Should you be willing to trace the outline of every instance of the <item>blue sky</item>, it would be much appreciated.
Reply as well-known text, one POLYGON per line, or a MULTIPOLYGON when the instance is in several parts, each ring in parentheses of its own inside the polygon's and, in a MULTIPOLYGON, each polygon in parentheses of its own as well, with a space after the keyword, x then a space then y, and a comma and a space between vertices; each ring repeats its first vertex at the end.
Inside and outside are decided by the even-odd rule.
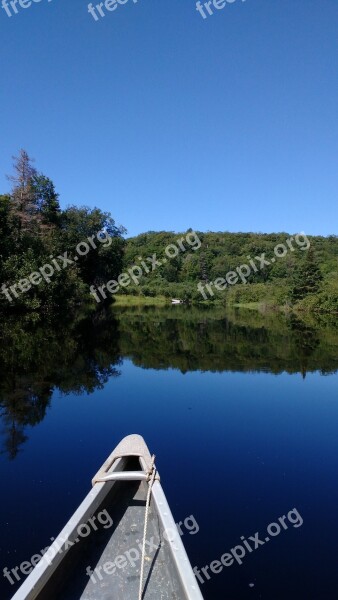
POLYGON ((117 222, 126 226, 130 235, 152 230, 184 231, 189 227, 200 230, 305 232, 309 234, 337 234, 338 146, 338 70, 338 4, 336 0, 237 0, 205 19, 195 10, 195 0, 131 0, 96 22, 87 12, 87 0, 42 0, 10 18, 0 9, 1 54, 0 167, 0 192, 8 191, 8 183, 3 175, 11 170, 11 156, 22 146, 36 159, 36 166, 54 180, 63 207, 70 204, 97 206, 110 211, 117 222))

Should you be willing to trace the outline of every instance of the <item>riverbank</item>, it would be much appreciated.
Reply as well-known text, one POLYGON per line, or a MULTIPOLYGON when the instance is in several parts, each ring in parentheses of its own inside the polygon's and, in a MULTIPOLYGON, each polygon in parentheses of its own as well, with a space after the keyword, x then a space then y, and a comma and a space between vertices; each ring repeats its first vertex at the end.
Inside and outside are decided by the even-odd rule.
POLYGON ((128 295, 117 295, 115 297, 114 306, 164 306, 170 304, 170 300, 163 296, 148 297, 144 296, 128 295))

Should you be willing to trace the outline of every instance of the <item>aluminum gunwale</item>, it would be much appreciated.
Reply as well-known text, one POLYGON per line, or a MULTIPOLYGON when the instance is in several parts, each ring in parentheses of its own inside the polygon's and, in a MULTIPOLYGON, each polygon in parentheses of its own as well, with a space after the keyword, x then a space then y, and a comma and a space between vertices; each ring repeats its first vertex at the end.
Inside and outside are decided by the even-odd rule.
MULTIPOLYGON (((143 446, 145 452, 139 455, 139 462, 143 472, 123 472, 129 456, 136 456, 132 451, 124 456, 116 459, 103 474, 101 467, 100 473, 103 481, 97 481, 72 516, 48 550, 49 553, 55 551, 55 556, 48 561, 45 555, 29 575, 12 598, 12 600, 35 600, 44 587, 61 563, 70 546, 69 542, 75 542, 78 536, 77 530, 80 525, 87 522, 99 507, 116 482, 122 480, 143 480, 147 477, 149 450, 141 436, 127 436, 122 442, 130 440, 132 445, 133 438, 137 438, 138 449, 143 446)), ((202 596, 169 506, 161 485, 157 478, 152 486, 152 498, 170 549, 185 596, 185 600, 203 600, 202 596)))

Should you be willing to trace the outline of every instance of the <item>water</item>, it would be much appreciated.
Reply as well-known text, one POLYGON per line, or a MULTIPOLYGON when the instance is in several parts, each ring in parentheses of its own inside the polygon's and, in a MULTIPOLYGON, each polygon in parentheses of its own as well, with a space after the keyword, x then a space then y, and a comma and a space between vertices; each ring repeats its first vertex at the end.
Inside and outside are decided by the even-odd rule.
MULTIPOLYGON (((206 567, 201 586, 204 599, 335 600, 338 596, 337 545, 338 467, 338 399, 337 395, 338 333, 334 320, 294 319, 248 312, 229 314, 226 320, 220 311, 172 307, 161 309, 121 309, 95 316, 81 316, 76 322, 38 325, 10 319, 3 323, 0 355, 2 428, 0 545, 1 567, 13 568, 48 546, 89 490, 91 477, 121 438, 130 433, 141 433, 156 456, 162 483, 177 523, 193 515, 200 530, 184 531, 183 541, 193 566, 206 567), (215 562, 211 573, 210 564, 246 540, 255 548, 255 533, 264 543, 227 567, 215 562), (268 535, 267 527, 284 515, 287 529, 280 526, 280 533, 268 535)), ((0 598, 9 599, 17 588, 1 575, 0 598)))

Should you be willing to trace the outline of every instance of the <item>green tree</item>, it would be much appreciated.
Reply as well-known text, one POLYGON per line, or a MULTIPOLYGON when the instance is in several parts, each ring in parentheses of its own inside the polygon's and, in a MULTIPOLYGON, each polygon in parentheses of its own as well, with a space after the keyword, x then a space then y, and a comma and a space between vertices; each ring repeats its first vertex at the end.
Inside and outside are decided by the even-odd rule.
POLYGON ((56 193, 54 183, 47 177, 40 173, 32 176, 31 185, 35 205, 37 210, 40 214, 45 225, 60 225, 60 219, 61 211, 58 198, 60 196, 56 193))
POLYGON ((117 277, 121 273, 124 248, 124 228, 116 226, 110 214, 94 208, 71 206, 62 212, 53 181, 33 167, 33 161, 25 150, 20 150, 19 155, 14 158, 14 174, 9 177, 13 184, 11 194, 0 196, 0 310, 8 310, 56 313, 67 308, 72 309, 92 299, 89 293, 89 285, 99 285, 117 277), (49 278, 43 275, 39 282, 33 283, 29 277, 46 269, 53 272, 49 278), (68 257, 68 263, 63 257, 68 257))
POLYGON ((0 278, 3 279, 3 266, 4 262, 11 254, 15 250, 15 246, 13 236, 13 223, 11 217, 10 209, 11 199, 9 195, 0 195, 0 278))
POLYGON ((90 249, 86 255, 81 257, 77 264, 83 281, 87 284, 100 284, 114 278, 118 277, 122 270, 122 263, 124 247, 124 240, 122 236, 125 232, 125 228, 116 226, 115 222, 111 215, 96 208, 70 206, 63 212, 61 220, 63 248, 67 248, 70 256, 73 256, 77 245, 82 242, 88 244, 90 249), (92 238, 94 247, 88 242, 88 238, 92 238), (101 242, 98 239, 98 234, 102 231, 101 242))
POLYGON ((323 278, 322 274, 315 255, 313 249, 311 246, 307 253, 305 260, 298 264, 294 272, 293 279, 293 284, 291 293, 293 301, 298 301, 311 294, 315 294, 319 291, 321 282, 323 278))

